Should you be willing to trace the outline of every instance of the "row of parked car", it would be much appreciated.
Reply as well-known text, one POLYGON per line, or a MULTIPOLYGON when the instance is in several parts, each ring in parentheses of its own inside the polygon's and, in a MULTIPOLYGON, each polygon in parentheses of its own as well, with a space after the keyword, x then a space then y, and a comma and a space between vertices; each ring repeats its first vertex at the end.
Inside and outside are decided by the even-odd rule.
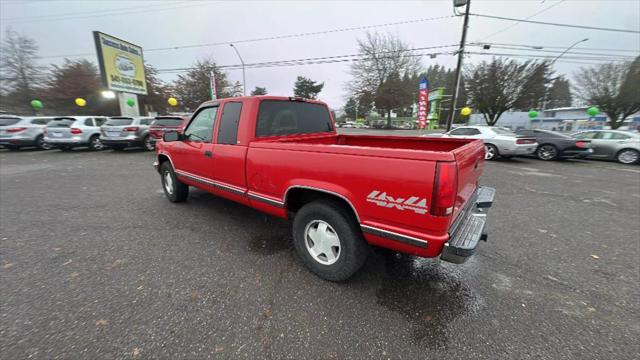
POLYGON ((23 147, 35 147, 45 150, 56 148, 64 150, 70 150, 77 147, 87 147, 92 150, 101 150, 108 147, 118 151, 130 147, 142 147, 147 150, 152 151, 155 147, 155 142, 159 140, 166 129, 179 129, 188 118, 184 116, 130 117, 76 116, 44 117, 28 117, 8 116, 2 115, 0 119, 0 145, 11 150, 17 150, 23 147))
POLYGON ((482 139, 485 144, 485 156, 488 161, 501 157, 509 158, 513 156, 532 155, 542 160, 547 161, 566 158, 588 158, 618 161, 624 164, 634 164, 640 162, 640 134, 630 132, 614 130, 587 130, 568 135, 549 130, 537 129, 530 130, 525 129, 514 132, 508 129, 500 127, 478 126, 462 126, 438 136, 482 139))

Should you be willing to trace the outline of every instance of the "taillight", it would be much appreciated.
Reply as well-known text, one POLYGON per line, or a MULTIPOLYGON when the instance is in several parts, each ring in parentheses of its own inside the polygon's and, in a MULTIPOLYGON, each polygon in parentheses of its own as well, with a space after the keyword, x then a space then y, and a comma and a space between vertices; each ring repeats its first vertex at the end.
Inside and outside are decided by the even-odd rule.
POLYGON ((21 132, 27 129, 28 128, 22 127, 16 127, 14 128, 9 128, 5 130, 8 133, 14 133, 21 132))
POLYGON ((533 144, 537 141, 534 139, 517 139, 516 142, 516 144, 533 144))
POLYGON ((133 132, 138 131, 139 127, 133 126, 131 127, 126 127, 122 130, 128 132, 133 132))
POLYGON ((71 128, 70 130, 71 134, 81 134, 82 132, 83 131, 79 128, 71 128))
POLYGON ((453 213, 453 212, 457 190, 457 170, 455 162, 438 162, 436 166, 435 180, 431 208, 431 215, 436 216, 447 216, 453 213))

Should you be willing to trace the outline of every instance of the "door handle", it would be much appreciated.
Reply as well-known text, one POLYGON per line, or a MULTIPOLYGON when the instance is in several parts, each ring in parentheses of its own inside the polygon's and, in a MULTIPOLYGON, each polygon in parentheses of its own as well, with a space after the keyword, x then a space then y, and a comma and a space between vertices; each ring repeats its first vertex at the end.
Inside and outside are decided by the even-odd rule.
POLYGON ((212 157, 213 154, 212 151, 205 151, 204 154, 204 156, 208 157, 212 157))

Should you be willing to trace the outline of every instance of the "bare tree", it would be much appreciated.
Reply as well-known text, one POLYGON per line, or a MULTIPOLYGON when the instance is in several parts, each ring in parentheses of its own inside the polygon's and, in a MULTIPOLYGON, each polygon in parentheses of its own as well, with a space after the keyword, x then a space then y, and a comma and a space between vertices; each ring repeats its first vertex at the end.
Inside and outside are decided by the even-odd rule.
POLYGON ((637 57, 633 62, 617 63, 608 63, 594 66, 582 68, 577 72, 574 78, 576 85, 575 90, 583 100, 592 105, 596 105, 609 116, 611 128, 616 129, 621 126, 625 119, 630 115, 640 110, 640 57, 637 57))
POLYGON ((173 92, 179 100, 180 108, 187 111, 193 111, 202 103, 211 99, 210 76, 212 70, 215 74, 217 91, 217 98, 223 98, 236 96, 238 92, 242 92, 241 86, 238 90, 239 83, 232 84, 228 81, 226 73, 220 70, 212 59, 203 59, 195 63, 188 72, 179 75, 173 84, 173 92))
POLYGON ((382 34, 377 33, 367 33, 366 38, 358 40, 359 54, 363 57, 351 65, 351 73, 353 80, 348 84, 347 89, 350 93, 358 96, 364 92, 372 94, 377 93, 379 87, 386 81, 390 74, 397 73, 402 77, 406 74, 411 75, 420 71, 420 57, 409 51, 409 46, 401 41, 397 36, 390 34, 382 34))
POLYGON ((8 28, 0 48, 0 91, 5 99, 3 104, 19 112, 29 108, 29 102, 35 95, 35 84, 37 84, 41 69, 36 63, 35 59, 38 51, 38 47, 35 41, 8 28))
POLYGON ((504 112, 517 107, 519 104, 528 105, 527 99, 531 94, 528 87, 531 83, 533 78, 545 78, 540 76, 540 68, 547 66, 545 62, 541 63, 529 61, 522 63, 512 60, 506 60, 499 58, 495 58, 489 63, 484 61, 477 65, 469 68, 466 77, 466 89, 473 107, 482 113, 488 125, 493 126, 504 112))

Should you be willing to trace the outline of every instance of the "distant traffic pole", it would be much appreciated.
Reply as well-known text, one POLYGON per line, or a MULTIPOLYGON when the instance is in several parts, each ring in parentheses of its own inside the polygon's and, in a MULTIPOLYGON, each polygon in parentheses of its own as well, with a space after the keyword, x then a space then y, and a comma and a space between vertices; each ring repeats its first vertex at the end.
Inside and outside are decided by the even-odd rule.
MULTIPOLYGON (((455 83, 455 87, 450 106, 446 125, 446 129, 448 132, 451 128, 455 114, 455 108, 457 99, 459 94, 459 90, 461 78, 462 66, 466 37, 468 26, 469 17, 470 5, 471 0, 466 0, 466 5, 464 17, 464 21, 462 35, 460 45, 458 52, 458 58, 456 71, 455 76, 456 78, 455 83)), ((461 0, 454 0, 454 7, 458 4, 462 4, 461 0)))
POLYGON ((242 65, 243 83, 243 95, 246 96, 246 85, 245 68, 245 64, 239 52, 236 47, 232 44, 229 45, 234 49, 236 53, 239 58, 242 65))

